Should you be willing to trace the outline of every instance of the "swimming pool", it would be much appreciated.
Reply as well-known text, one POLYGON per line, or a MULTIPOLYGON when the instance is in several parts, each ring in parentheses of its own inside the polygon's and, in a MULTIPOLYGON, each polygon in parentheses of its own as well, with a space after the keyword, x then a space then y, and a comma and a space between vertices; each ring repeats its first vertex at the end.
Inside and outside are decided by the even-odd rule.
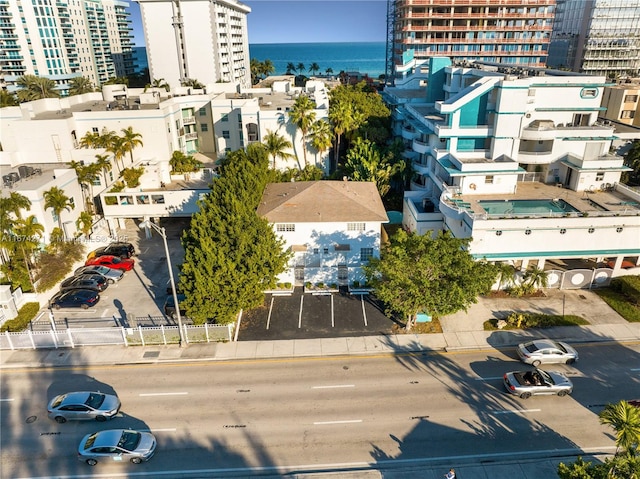
POLYGON ((565 201, 561 199, 546 200, 544 199, 536 199, 534 200, 481 200, 477 203, 489 214, 537 214, 560 213, 578 212, 579 210, 575 208, 565 201))

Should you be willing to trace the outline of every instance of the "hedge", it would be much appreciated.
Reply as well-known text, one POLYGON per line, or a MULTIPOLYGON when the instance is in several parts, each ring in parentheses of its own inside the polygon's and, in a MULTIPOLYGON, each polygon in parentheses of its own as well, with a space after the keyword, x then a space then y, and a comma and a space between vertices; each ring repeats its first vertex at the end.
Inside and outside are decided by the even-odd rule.
POLYGON ((16 318, 6 321, 0 328, 0 332, 10 331, 11 332, 16 332, 24 330, 35 317, 40 309, 39 303, 35 302, 30 302, 23 305, 20 309, 16 318))

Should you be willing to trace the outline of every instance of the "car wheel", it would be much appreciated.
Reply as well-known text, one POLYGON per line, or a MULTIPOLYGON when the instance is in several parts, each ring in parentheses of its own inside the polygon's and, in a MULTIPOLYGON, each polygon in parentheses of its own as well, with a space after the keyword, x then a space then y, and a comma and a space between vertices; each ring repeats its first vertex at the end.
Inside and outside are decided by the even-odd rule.
POLYGON ((527 392, 520 394, 520 398, 525 399, 527 399, 531 397, 531 393, 527 392))
POLYGON ((113 279, 109 279, 107 280, 108 284, 115 284, 115 280, 113 279))
POLYGON ((95 417, 96 421, 101 422, 105 422, 107 418, 104 416, 100 415, 95 417))
POLYGON ((86 462, 89 466, 95 466, 97 464, 97 460, 93 459, 87 459, 86 462))
POLYGON ((81 307, 81 308, 86 310, 87 309, 90 307, 86 304, 82 304, 81 307))
POLYGON ((542 363, 538 360, 536 360, 531 363, 533 367, 537 367, 542 363))
POLYGON ((142 461, 142 459, 138 457, 135 457, 131 459, 131 462, 134 464, 140 464, 142 461))
POLYGON ((569 391, 563 390, 560 391, 556 394, 561 397, 565 396, 569 393, 567 392, 569 391))
POLYGON ((66 418, 65 418, 61 416, 56 416, 55 419, 56 422, 61 424, 66 422, 67 421, 66 418))
POLYGON ((575 362, 575 358, 569 358, 571 359, 567 359, 566 364, 573 364, 575 362))

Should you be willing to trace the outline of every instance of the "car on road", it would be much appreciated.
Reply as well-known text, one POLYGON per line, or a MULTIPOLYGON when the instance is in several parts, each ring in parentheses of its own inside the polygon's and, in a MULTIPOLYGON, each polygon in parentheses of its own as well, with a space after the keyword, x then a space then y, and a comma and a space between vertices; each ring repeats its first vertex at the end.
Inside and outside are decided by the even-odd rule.
POLYGON ((134 268, 135 260, 131 259, 123 259, 119 257, 111 255, 106 255, 89 259, 85 262, 85 266, 90 266, 99 265, 104 266, 115 269, 119 269, 125 271, 129 271, 134 268))
MULTIPOLYGON (((164 312, 166 316, 172 319, 177 319, 175 304, 174 299, 172 294, 166 298, 164 305, 164 312)), ((182 303, 185 298, 184 294, 177 293, 176 295, 180 306, 180 315, 183 316, 187 313, 182 303)))
POLYGON ((120 411, 121 403, 117 396, 98 392, 90 392, 82 391, 80 392, 71 392, 54 397, 49 403, 48 408, 48 417, 59 423, 64 423, 68 420, 94 420, 102 422, 112 418, 120 411))
POLYGON ((523 399, 527 399, 533 395, 552 395, 565 396, 571 393, 573 388, 572 382, 563 373, 556 371, 545 371, 540 369, 536 369, 532 371, 517 371, 504 373, 503 382, 506 389, 509 393, 518 396, 523 399))
POLYGON ((118 281, 124 276, 124 270, 115 269, 105 266, 96 265, 94 266, 83 266, 79 268, 74 271, 74 276, 87 275, 92 275, 97 274, 101 275, 107 279, 108 283, 113 284, 118 281))
POLYGON ((105 430, 86 435, 79 444, 78 449, 78 459, 86 463, 91 466, 95 466, 100 461, 105 460, 109 462, 122 462, 129 461, 136 464, 149 460, 154 455, 157 443, 156 439, 150 432, 139 431, 128 429, 117 429, 113 430, 105 430))
POLYGON ((535 368, 541 364, 560 363, 572 364, 579 359, 577 351, 566 343, 547 339, 539 339, 519 344, 516 351, 521 361, 527 364, 532 364, 535 368))
POLYGON ((73 276, 66 279, 61 283, 60 288, 61 291, 76 289, 89 289, 101 292, 105 290, 108 286, 108 281, 104 276, 96 274, 92 275, 84 274, 86 275, 73 276))
POLYGON ((114 242, 106 246, 98 248, 90 253, 87 257, 89 259, 96 257, 108 255, 115 256, 125 259, 131 258, 135 253, 134 247, 131 243, 121 242, 114 242))
POLYGON ((74 289, 76 290, 61 291, 54 296, 50 301, 49 306, 54 309, 69 308, 78 308, 87 309, 94 306, 99 302, 100 296, 97 291, 85 289, 74 289))

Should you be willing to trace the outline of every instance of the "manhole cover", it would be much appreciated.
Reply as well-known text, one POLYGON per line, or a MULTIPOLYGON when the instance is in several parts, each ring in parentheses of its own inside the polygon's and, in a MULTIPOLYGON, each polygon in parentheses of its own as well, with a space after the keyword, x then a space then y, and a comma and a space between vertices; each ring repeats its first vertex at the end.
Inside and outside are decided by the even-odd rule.
POLYGON ((35 422, 37 420, 37 416, 28 416, 30 417, 26 418, 26 423, 30 424, 31 423, 35 422))
POLYGON ((583 295, 581 294, 580 293, 579 298, 584 300, 588 299, 583 295))
POLYGON ((143 354, 143 358, 158 358, 160 353, 159 351, 148 351, 143 354))

